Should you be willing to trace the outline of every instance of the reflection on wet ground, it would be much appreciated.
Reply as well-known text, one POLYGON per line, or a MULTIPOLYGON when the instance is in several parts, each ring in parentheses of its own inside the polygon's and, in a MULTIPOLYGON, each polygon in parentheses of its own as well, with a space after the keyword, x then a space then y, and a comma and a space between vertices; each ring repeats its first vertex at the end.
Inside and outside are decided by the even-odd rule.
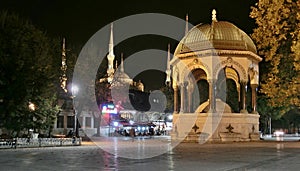
POLYGON ((6 149, 0 150, 0 170, 89 170, 102 170, 106 171, 117 170, 125 171, 130 170, 144 170, 148 171, 173 170, 182 170, 186 171, 193 170, 284 170, 298 170, 300 167, 300 142, 248 142, 246 143, 231 143, 205 144, 181 143, 176 147, 160 155, 154 157, 142 159, 131 159, 117 156, 103 150, 97 146, 93 145, 86 145, 74 147, 29 148, 19 149, 6 149))

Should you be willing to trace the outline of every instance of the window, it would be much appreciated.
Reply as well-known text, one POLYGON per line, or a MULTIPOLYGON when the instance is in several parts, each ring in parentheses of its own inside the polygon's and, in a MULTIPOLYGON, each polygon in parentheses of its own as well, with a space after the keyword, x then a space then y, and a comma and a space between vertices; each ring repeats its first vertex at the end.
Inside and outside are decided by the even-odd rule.
POLYGON ((86 124, 85 122, 86 128, 91 128, 91 117, 86 117, 86 124))
POLYGON ((63 128, 64 126, 64 116, 58 116, 57 121, 57 128, 63 128))
POLYGON ((67 119, 67 128, 73 128, 74 126, 74 116, 68 116, 67 119))

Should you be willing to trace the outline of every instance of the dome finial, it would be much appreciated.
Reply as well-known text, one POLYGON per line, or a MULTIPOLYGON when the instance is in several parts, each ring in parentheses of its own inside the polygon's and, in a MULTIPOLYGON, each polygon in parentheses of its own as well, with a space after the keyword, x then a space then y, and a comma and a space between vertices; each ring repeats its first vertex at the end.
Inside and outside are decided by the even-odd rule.
POLYGON ((215 9, 213 9, 212 12, 212 21, 217 21, 216 13, 217 15, 217 13, 215 9))

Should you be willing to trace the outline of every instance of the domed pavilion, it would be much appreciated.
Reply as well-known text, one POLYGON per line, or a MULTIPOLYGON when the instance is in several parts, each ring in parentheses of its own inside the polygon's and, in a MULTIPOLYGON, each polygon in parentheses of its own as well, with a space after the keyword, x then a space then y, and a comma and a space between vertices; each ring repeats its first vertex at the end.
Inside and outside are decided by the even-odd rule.
POLYGON ((243 141, 258 140, 259 122, 259 115, 256 109, 256 97, 259 80, 258 76, 259 70, 258 64, 263 59, 257 53, 256 46, 247 34, 232 23, 225 21, 218 21, 216 15, 216 11, 213 10, 211 24, 199 24, 187 31, 185 35, 178 45, 175 51, 174 56, 170 63, 172 67, 172 86, 174 90, 174 103, 173 126, 176 138, 180 138, 191 139, 191 134, 198 139, 213 141, 243 141), (251 96, 246 96, 248 91, 251 96))

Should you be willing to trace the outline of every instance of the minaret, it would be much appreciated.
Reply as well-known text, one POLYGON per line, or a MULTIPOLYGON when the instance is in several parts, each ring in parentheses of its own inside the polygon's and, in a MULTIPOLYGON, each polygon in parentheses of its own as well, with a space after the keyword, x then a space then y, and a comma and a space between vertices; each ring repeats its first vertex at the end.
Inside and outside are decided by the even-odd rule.
POLYGON ((109 48, 109 54, 107 56, 108 62, 108 66, 107 71, 108 77, 111 77, 114 73, 113 62, 115 58, 114 52, 113 50, 114 46, 113 39, 113 22, 111 25, 110 35, 109 48))
POLYGON ((121 53, 121 59, 120 68, 120 72, 124 72, 124 66, 123 53, 121 53))
POLYGON ((62 47, 62 63, 61 68, 62 74, 60 78, 61 86, 61 88, 65 91, 63 92, 67 92, 66 81, 67 83, 66 69, 67 71, 66 55, 65 42, 65 38, 63 38, 62 47))
POLYGON ((170 79, 171 75, 170 62, 170 44, 168 44, 168 49, 167 64, 166 75, 166 79, 165 84, 168 86, 172 85, 171 84, 171 77, 170 79))
POLYGON ((186 14, 186 23, 185 32, 185 36, 186 36, 189 30, 188 25, 188 14, 186 14))

